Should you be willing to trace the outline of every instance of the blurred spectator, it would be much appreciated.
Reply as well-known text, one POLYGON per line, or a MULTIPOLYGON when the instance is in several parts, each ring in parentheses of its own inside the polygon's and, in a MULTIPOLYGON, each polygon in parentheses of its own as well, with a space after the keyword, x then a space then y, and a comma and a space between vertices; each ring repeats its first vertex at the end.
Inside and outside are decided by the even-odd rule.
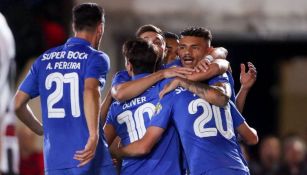
POLYGON ((11 100, 13 96, 12 92, 14 87, 14 71, 15 43, 13 35, 8 25, 4 16, 0 12, 0 91, 1 89, 0 96, 0 173, 3 175, 13 175, 18 174, 19 153, 18 146, 18 141, 16 137, 15 130, 15 118, 14 114, 11 100))
POLYGON ((259 162, 250 162, 249 167, 250 165, 250 170, 252 175, 275 175, 280 166, 281 154, 281 146, 279 138, 278 138, 274 136, 268 136, 264 138, 260 144, 259 151, 259 162))
POLYGON ((307 165, 305 161, 306 151, 306 146, 302 138, 301 138, 297 136, 289 136, 284 140, 283 147, 284 160, 283 164, 280 168, 277 175, 307 175, 307 165))
POLYGON ((37 140, 38 136, 23 124, 20 124, 20 126, 18 129, 18 135, 20 147, 20 175, 43 175, 44 173, 44 168, 43 155, 42 151, 37 145, 37 140))

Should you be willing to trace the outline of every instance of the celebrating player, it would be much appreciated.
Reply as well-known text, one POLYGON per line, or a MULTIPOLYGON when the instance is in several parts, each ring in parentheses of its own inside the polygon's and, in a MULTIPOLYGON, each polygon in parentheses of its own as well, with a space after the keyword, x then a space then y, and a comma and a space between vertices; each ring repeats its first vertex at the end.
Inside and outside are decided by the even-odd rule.
POLYGON ((19 119, 38 135, 44 135, 44 152, 45 170, 47 175, 60 174, 115 174, 114 168, 107 148, 103 139, 103 132, 99 125, 99 101, 100 95, 99 88, 104 86, 109 68, 109 58, 105 53, 97 50, 100 41, 104 31, 104 12, 102 8, 96 4, 92 3, 86 3, 75 6, 73 10, 73 26, 75 37, 70 38, 64 45, 50 49, 41 55, 32 66, 30 71, 17 92, 15 98, 15 109, 19 119), (26 108, 29 100, 38 96, 41 98, 42 118, 42 123, 34 116, 30 108, 26 108))

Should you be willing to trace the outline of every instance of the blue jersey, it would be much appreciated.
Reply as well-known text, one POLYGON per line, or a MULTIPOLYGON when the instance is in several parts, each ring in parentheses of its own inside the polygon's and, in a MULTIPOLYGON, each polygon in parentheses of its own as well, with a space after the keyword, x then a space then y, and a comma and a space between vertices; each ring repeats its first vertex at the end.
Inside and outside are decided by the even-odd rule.
MULTIPOLYGON (((131 77, 126 70, 122 70, 124 71, 120 71, 115 74, 114 77, 112 81, 112 87, 117 85, 123 83, 130 81, 131 81, 131 77)), ((181 64, 180 59, 175 59, 174 61, 168 64, 162 65, 161 69, 164 69, 176 66, 181 66, 181 64)))
MULTIPOLYGON (((64 45, 48 50, 38 58, 32 66, 27 76, 20 86, 20 90, 30 95, 31 99, 40 95, 41 103, 42 115, 44 134, 44 158, 45 168, 47 171, 52 170, 76 167, 80 162, 73 159, 74 155, 77 150, 83 150, 87 142, 89 135, 88 129, 84 112, 83 101, 83 95, 85 79, 92 78, 98 79, 102 87, 105 82, 107 73, 109 70, 109 57, 104 53, 96 50, 91 47, 89 42, 79 38, 70 38, 64 45)), ((91 168, 95 167, 100 168, 103 166, 111 165, 112 163, 106 144, 103 137, 103 131, 101 128, 99 141, 94 159, 86 166, 91 168)))
POLYGON ((175 59, 171 62, 167 64, 162 65, 162 69, 167 69, 168 68, 181 66, 180 67, 182 66, 181 61, 179 57, 175 57, 177 58, 175 59))
MULTIPOLYGON (((191 174, 199 174, 206 173, 212 170, 223 168, 237 169, 243 171, 248 172, 247 168, 244 164, 237 148, 238 147, 234 129, 243 123, 244 119, 236 109, 233 103, 231 102, 224 108, 220 108, 209 103, 188 91, 180 87, 163 98, 160 103, 160 110, 158 110, 156 115, 152 118, 151 123, 152 126, 157 126, 162 128, 166 128, 169 122, 173 122, 179 134, 191 174)), ((208 83, 214 83, 218 81, 227 81, 224 76, 219 76, 213 79, 208 83)))
POLYGON ((228 78, 231 89, 231 95, 230 100, 234 103, 236 103, 236 97, 235 99, 236 94, 234 88, 234 80, 232 75, 228 70, 226 73, 228 78))
MULTIPOLYGON (((167 80, 156 84, 147 90, 141 95, 123 103, 113 102, 111 106, 108 114, 106 123, 111 125, 115 128, 117 135, 121 138, 121 142, 124 146, 140 139, 144 136, 147 127, 149 126, 151 118, 155 111, 155 106, 159 99, 158 94, 161 88, 167 80)), ((121 174, 126 175, 152 175, 157 174, 161 175, 176 174, 181 174, 179 159, 179 137, 173 125, 169 124, 166 131, 150 154, 142 157, 132 158, 124 158, 122 166, 121 174)), ((140 74, 132 78, 134 80, 146 76, 147 74, 140 74)))

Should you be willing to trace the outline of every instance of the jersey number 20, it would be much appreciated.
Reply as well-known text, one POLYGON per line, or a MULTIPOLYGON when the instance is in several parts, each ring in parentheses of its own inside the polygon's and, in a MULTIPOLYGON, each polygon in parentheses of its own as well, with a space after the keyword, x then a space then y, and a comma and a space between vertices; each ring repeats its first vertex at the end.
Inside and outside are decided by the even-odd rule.
POLYGON ((195 114, 197 111, 198 106, 203 108, 203 112, 194 122, 193 127, 194 131, 197 136, 202 138, 205 137, 217 136, 218 132, 219 131, 222 136, 228 139, 231 139, 234 135, 233 127, 233 123, 230 111, 230 107, 229 104, 221 111, 225 111, 226 125, 226 130, 224 130, 222 123, 221 112, 219 107, 212 105, 212 106, 207 102, 201 99, 198 99, 191 101, 188 107, 188 110, 190 114, 195 114), (214 118, 216 127, 205 127, 206 124, 212 120, 212 118, 214 118))

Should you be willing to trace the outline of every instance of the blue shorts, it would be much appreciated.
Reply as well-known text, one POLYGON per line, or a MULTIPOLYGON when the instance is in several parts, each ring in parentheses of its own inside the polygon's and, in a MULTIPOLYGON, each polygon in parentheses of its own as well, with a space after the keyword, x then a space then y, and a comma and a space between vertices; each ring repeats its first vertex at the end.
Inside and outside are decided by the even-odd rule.
POLYGON ((226 168, 221 168, 217 169, 211 170, 206 173, 202 174, 205 175, 250 175, 250 173, 243 170, 236 169, 226 168))
POLYGON ((114 166, 112 165, 108 165, 110 166, 106 166, 93 169, 83 168, 73 168, 63 169, 55 170, 45 171, 45 175, 116 175, 116 171, 114 166))

